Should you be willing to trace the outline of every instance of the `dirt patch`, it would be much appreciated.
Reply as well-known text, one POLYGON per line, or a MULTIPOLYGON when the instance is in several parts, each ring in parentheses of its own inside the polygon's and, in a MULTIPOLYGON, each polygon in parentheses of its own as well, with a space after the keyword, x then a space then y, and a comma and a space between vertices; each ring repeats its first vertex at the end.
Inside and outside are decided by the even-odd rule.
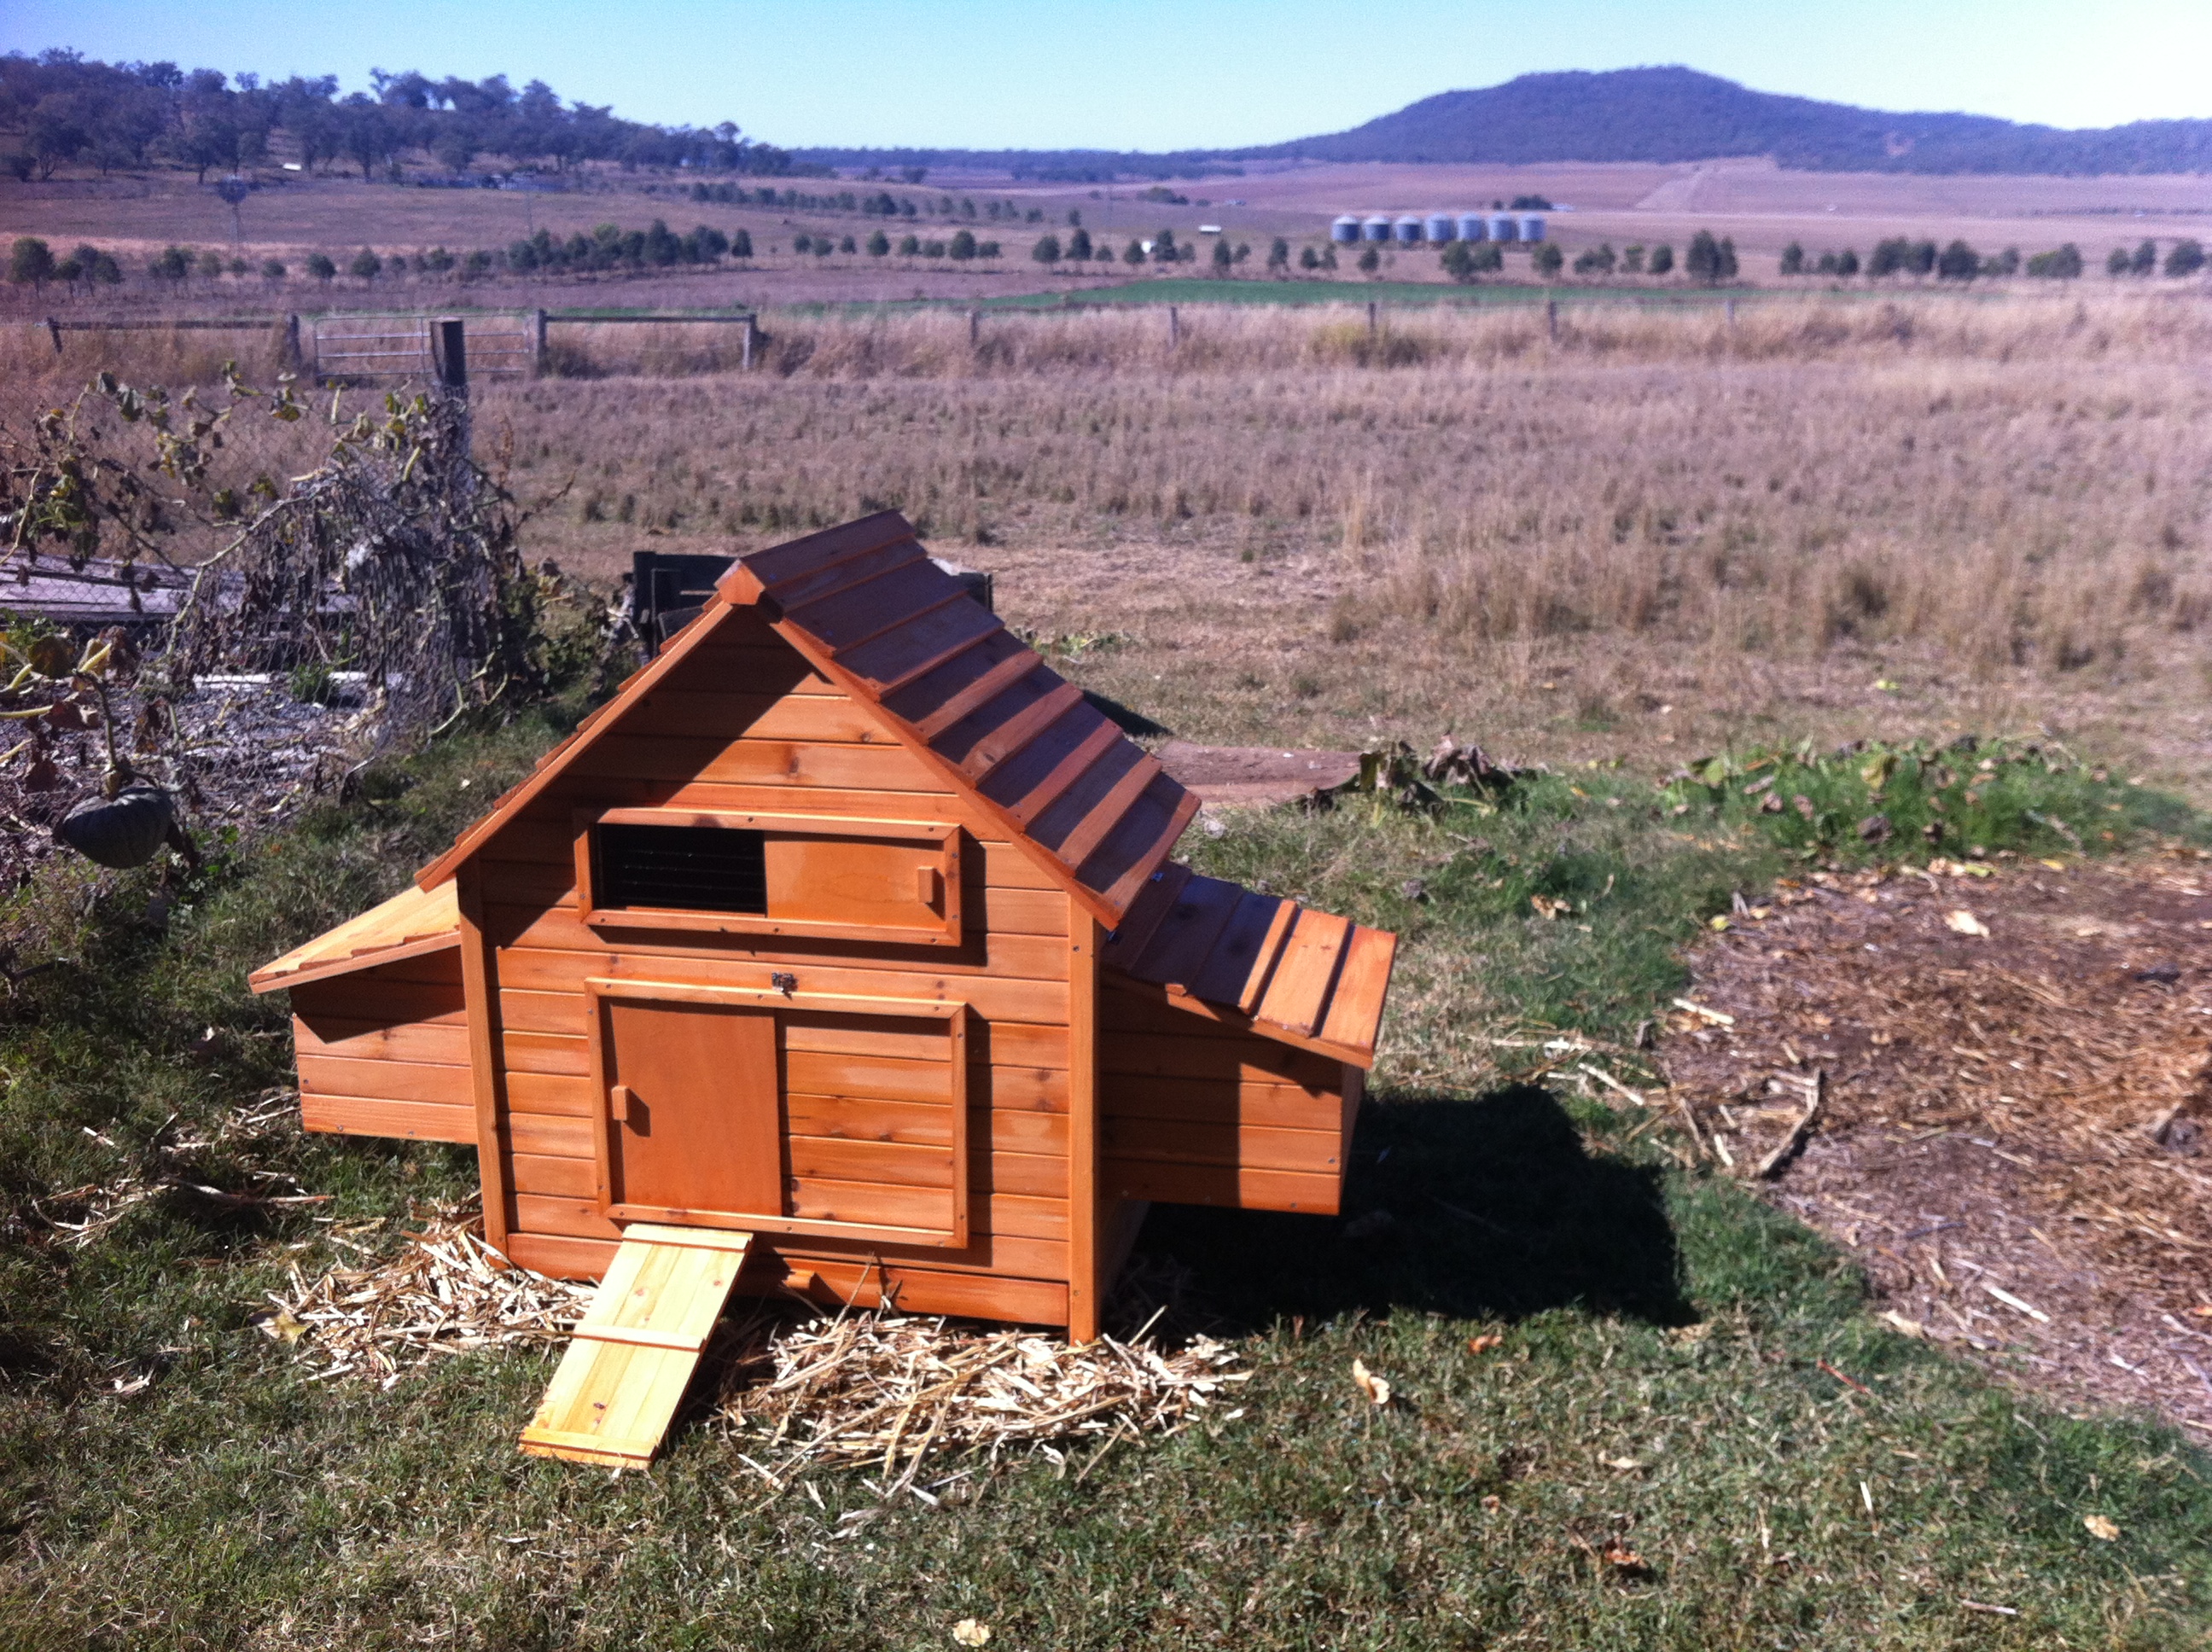
POLYGON ((2147 1406, 2212 1436, 2212 869, 2192 852, 2137 864, 2073 865, 2011 860, 1987 872, 1938 860, 1928 871, 1814 878, 1738 912, 1697 956, 1691 1002, 1663 1042, 1670 1075, 1710 1134, 1713 1151, 1748 1175, 1802 1115, 1807 1077, 1825 1073, 1826 1108, 1805 1148, 1766 1185, 1775 1201, 1847 1246, 1867 1271, 1894 1324, 1949 1345, 2066 1405, 2147 1406))
POLYGON ((1210 805, 1268 805, 1289 801, 1343 784, 1359 774, 1360 754, 1355 751, 1286 750, 1271 747, 1208 746, 1176 739, 1161 747, 1156 755, 1170 774, 1210 805))

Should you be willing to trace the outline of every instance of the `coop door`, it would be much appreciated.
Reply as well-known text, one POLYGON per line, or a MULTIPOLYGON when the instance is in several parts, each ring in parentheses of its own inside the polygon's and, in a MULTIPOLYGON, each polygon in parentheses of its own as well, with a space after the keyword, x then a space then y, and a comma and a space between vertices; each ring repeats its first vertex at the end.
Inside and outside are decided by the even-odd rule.
POLYGON ((606 979, 590 982, 595 1010, 600 1204, 612 1219, 960 1248, 967 1243, 965 1009, 956 1005, 606 979))

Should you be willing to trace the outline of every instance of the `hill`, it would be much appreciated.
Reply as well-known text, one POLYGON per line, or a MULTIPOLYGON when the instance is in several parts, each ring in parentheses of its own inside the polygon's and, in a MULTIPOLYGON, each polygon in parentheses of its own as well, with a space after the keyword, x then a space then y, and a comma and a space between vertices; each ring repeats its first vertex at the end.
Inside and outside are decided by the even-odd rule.
POLYGON ((2017 174, 2173 173, 2212 171, 2212 119, 2144 121, 2103 130, 2069 130, 1959 112, 1898 113, 1767 93, 1679 65, 1607 71, 1529 74, 1488 88, 1443 92, 1343 132, 1243 149, 1144 154, 1093 151, 812 149, 796 152, 805 161, 841 168, 874 167, 893 173, 909 167, 992 170, 1042 180, 1103 181, 1116 178, 1198 177, 1234 169, 1239 161, 1291 159, 1341 161, 1530 164, 1564 161, 1669 163, 1771 154, 1783 167, 1802 170, 2017 174))
POLYGON ((2212 168, 2212 120, 2146 121, 2109 129, 2071 131, 1961 113, 1895 113, 1765 93, 1679 65, 1595 73, 1577 71, 1527 75, 1493 88, 1442 93, 1344 132, 1238 152, 1238 158, 1518 164, 1568 161, 1670 162, 1770 154, 1784 167, 1799 169, 1947 173, 2069 173, 2197 172, 2212 168))

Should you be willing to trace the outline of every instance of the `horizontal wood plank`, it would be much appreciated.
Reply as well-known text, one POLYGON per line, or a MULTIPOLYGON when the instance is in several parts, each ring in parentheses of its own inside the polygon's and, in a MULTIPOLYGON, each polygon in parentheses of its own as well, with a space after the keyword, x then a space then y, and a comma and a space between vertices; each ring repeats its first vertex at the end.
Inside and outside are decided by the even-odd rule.
POLYGON ((1152 1160, 1335 1175, 1341 1175, 1341 1134, 1336 1128, 1290 1129, 1249 1125, 1109 1116, 1103 1120, 1102 1136, 1104 1154, 1118 1160, 1152 1160))
POLYGON ((1331 1215, 1338 1213, 1341 1183, 1336 1175, 1109 1157, 1102 1163, 1101 1188, 1107 1197, 1294 1213, 1331 1215))
POLYGON ((302 1095, 371 1096, 389 1100, 473 1107, 475 1095, 469 1067, 391 1060, 353 1060, 302 1054, 296 1060, 302 1095))
POLYGON ((455 1104, 324 1095, 301 1096, 301 1127, 309 1132, 476 1145, 477 1127, 473 1103, 455 1104))

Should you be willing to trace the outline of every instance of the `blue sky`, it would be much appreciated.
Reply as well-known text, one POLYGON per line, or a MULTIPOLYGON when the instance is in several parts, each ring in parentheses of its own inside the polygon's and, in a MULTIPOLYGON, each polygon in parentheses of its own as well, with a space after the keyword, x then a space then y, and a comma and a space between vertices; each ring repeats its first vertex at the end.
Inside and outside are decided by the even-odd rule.
POLYGON ((1112 6, 981 0, 786 0, 774 6, 735 0, 495 0, 401 8, 262 0, 13 0, 0 10, 0 51, 69 46, 96 58, 160 59, 272 76, 327 72, 363 87, 370 68, 546 80, 558 90, 635 118, 709 125, 726 118, 775 143, 1164 149, 1261 143, 1342 129, 1437 91, 1492 84, 1526 71, 1680 62, 1768 90, 1893 109, 1955 109, 2071 126, 2212 113, 2212 0, 1859 0, 1849 6, 1719 0, 1366 0, 1357 5, 1299 0, 1124 0, 1112 6))

